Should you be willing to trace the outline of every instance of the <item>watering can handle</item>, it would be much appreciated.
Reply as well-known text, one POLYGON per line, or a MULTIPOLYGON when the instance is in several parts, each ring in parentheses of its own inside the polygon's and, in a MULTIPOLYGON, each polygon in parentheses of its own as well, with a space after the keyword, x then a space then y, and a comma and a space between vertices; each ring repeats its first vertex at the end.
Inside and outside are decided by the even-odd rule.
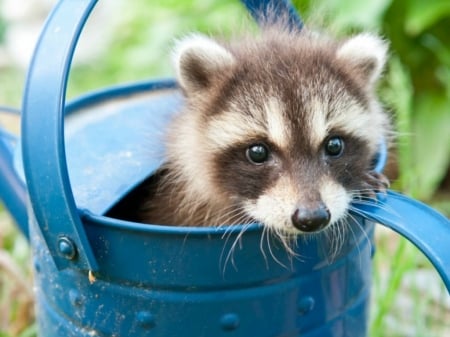
MULTIPOLYGON (((74 50, 82 29, 98 0, 60 0, 53 10, 46 23, 35 50, 28 75, 23 104, 22 135, 22 148, 25 176, 34 215, 58 269, 73 267, 85 270, 96 271, 98 267, 77 209, 70 184, 67 167, 64 143, 64 115, 67 81, 74 50)), ((301 20, 288 0, 242 0, 255 19, 265 19, 260 13, 272 12, 279 14, 287 13, 293 25, 302 25, 301 20)))
POLYGON ((71 62, 76 44, 82 28, 97 0, 67 0, 58 2, 48 19, 36 47, 28 75, 23 102, 22 127, 22 149, 25 175, 32 208, 37 222, 58 269, 63 269, 70 266, 85 270, 96 271, 98 267, 77 210, 69 180, 64 145, 64 112, 67 81, 71 62))
POLYGON ((387 194, 379 194, 379 198, 377 203, 355 203, 352 212, 381 224, 395 231, 407 239, 417 247, 432 263, 440 275, 449 293, 450 293, 450 221, 444 216, 430 207, 420 202, 393 191, 388 191, 387 194))

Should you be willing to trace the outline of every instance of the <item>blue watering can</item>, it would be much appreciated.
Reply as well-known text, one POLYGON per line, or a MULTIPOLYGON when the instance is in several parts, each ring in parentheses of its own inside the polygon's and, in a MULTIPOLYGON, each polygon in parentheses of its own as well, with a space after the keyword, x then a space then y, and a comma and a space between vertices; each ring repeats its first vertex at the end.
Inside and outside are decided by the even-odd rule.
MULTIPOLYGON (((371 277, 374 223, 379 223, 396 231, 416 245, 431 261, 450 291, 450 223, 446 218, 423 204, 391 191, 380 197, 383 207, 376 204, 356 205, 349 221, 353 234, 346 237, 339 252, 333 259, 328 256, 333 243, 321 234, 310 240, 299 238, 296 250, 299 258, 293 258, 275 238, 264 238, 261 226, 254 224, 242 233, 241 226, 189 228, 142 224, 113 218, 117 208, 133 198, 133 193, 161 164, 161 156, 150 157, 141 149, 143 143, 162 153, 162 144, 156 136, 183 101, 173 80, 160 80, 114 88, 92 93, 66 104, 65 100, 66 84, 73 52, 82 28, 95 4, 95 0, 63 0, 56 5, 43 30, 30 68, 24 97, 21 140, 12 137, 3 130, 0 134, 0 185, 1 197, 32 245, 35 272, 37 317, 40 337, 140 336, 237 337, 317 337, 366 336, 371 277)), ((300 18, 287 1, 243 1, 253 15, 272 7, 281 14, 289 13, 292 25, 301 25, 300 18)), ((376 169, 382 170, 386 159, 386 150, 381 148, 376 169)))

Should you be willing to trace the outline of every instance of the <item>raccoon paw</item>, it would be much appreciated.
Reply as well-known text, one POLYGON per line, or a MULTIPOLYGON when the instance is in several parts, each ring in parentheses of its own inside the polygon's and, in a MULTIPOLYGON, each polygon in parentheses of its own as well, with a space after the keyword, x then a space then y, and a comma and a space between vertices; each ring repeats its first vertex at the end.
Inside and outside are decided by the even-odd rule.
POLYGON ((374 171, 370 171, 365 174, 363 183, 360 190, 360 197, 365 198, 376 199, 376 193, 378 192, 385 193, 387 189, 390 185, 389 181, 386 176, 380 173, 374 171))

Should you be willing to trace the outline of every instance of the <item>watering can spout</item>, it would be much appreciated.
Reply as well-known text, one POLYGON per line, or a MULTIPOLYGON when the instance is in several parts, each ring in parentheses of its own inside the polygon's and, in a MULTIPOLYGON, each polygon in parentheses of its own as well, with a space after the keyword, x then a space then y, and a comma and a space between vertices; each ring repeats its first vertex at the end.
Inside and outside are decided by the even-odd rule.
POLYGON ((26 203, 27 197, 26 187, 18 175, 13 163, 13 155, 16 139, 1 129, 0 130, 0 199, 13 217, 23 234, 28 238, 28 220, 26 203))
POLYGON ((393 191, 388 190, 385 196, 380 194, 378 203, 356 203, 353 210, 355 213, 387 227, 395 231, 407 239, 426 255, 432 263, 440 275, 449 293, 450 293, 450 251, 448 248, 448 238, 450 238, 450 222, 446 217, 430 207, 418 201, 393 191))

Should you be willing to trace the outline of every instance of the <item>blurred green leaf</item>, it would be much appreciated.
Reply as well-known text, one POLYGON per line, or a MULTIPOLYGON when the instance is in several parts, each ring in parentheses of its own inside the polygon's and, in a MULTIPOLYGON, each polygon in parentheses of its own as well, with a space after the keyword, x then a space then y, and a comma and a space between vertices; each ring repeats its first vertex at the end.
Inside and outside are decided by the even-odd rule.
POLYGON ((325 15, 329 15, 331 22, 331 26, 338 31, 341 31, 343 27, 345 30, 354 29, 369 29, 374 30, 380 27, 383 19, 384 13, 390 5, 393 0, 368 0, 364 1, 344 0, 329 0, 320 2, 321 5, 314 4, 325 15))
POLYGON ((0 15, 0 44, 2 44, 5 38, 6 28, 6 24, 0 15))
POLYGON ((102 55, 89 64, 80 64, 75 66, 71 74, 69 90, 69 96, 75 96, 87 90, 119 83, 143 80, 153 77, 173 76, 173 71, 170 56, 174 41, 182 36, 195 31, 216 35, 226 35, 249 22, 246 11, 239 1, 211 0, 157 1, 150 3, 146 0, 135 0, 132 4, 128 2, 123 2, 121 15, 115 19, 114 37, 108 47, 108 55, 102 55))
POLYGON ((416 114, 413 127, 413 145, 416 182, 415 183, 415 194, 418 198, 425 199, 430 199, 438 185, 445 175, 450 162, 450 113, 449 98, 444 94, 440 94, 437 92, 429 92, 425 94, 419 94, 416 101, 416 114))
POLYGON ((37 337, 38 330, 37 327, 37 323, 34 323, 28 327, 23 331, 22 331, 18 337, 37 337))
POLYGON ((402 64, 398 56, 393 56, 390 61, 389 68, 384 81, 384 85, 382 86, 381 95, 383 99, 394 113, 393 119, 394 121, 394 128, 396 136, 397 161, 399 168, 399 177, 395 187, 404 191, 407 190, 414 180, 414 174, 411 169, 413 164, 412 145, 411 133, 412 133, 413 92, 414 88, 412 86, 411 75, 407 68, 402 64))
POLYGON ((407 32, 412 35, 416 35, 420 34, 446 16, 450 15, 450 1, 446 0, 429 0, 425 1, 421 0, 404 1, 407 6, 407 12, 405 26, 407 32))

